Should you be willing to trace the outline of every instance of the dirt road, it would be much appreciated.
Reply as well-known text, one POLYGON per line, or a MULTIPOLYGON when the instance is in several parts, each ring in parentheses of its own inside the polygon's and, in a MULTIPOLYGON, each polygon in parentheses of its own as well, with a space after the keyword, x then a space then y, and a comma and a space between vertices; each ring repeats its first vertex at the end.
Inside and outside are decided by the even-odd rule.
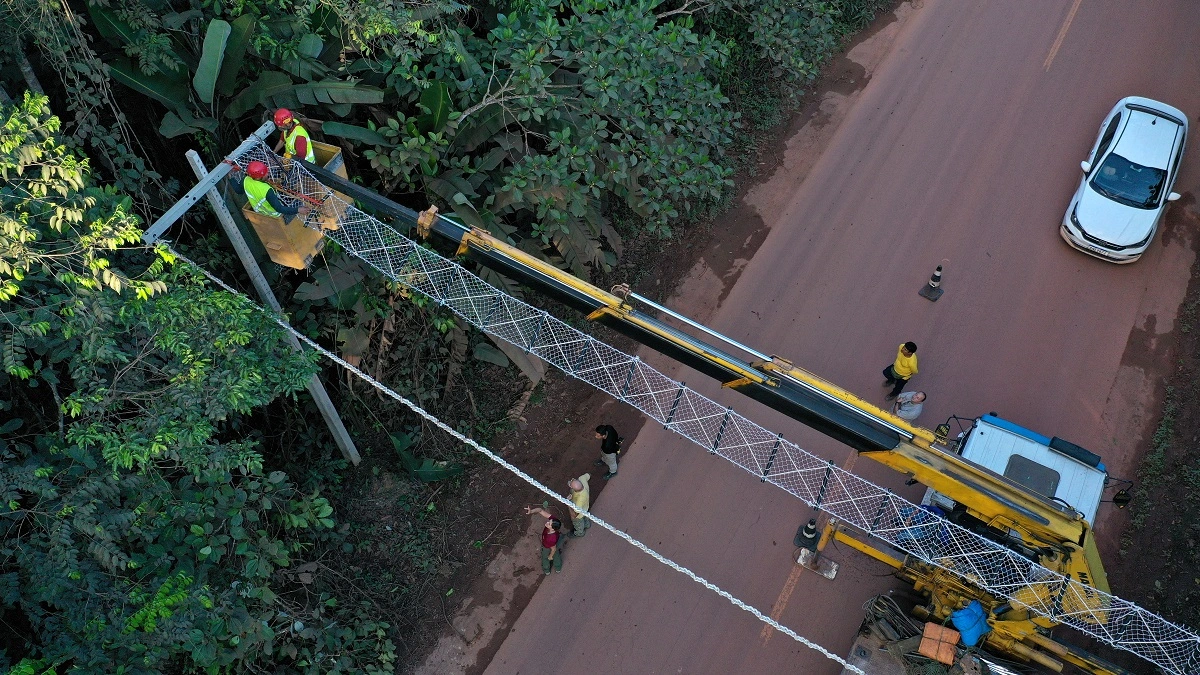
MULTIPOLYGON (((839 102, 844 116, 816 163, 798 143, 779 172, 748 196, 744 207, 756 209, 771 232, 730 289, 698 276, 671 305, 702 317, 730 337, 783 356, 882 405, 881 371, 903 340, 918 342, 922 369, 909 387, 930 394, 922 422, 931 426, 952 413, 970 416, 993 410, 1033 429, 1067 438, 1104 456, 1111 473, 1128 477, 1158 410, 1162 377, 1171 367, 1171 336, 1197 246, 1194 190, 1200 177, 1200 151, 1193 140, 1177 190, 1183 194, 1146 257, 1123 268, 1082 256, 1061 242, 1056 230, 1102 116, 1118 98, 1134 94, 1164 100, 1194 116, 1200 108, 1200 47, 1191 35, 1200 23, 1200 5, 1190 0, 1076 0, 975 3, 927 0, 903 24, 881 63, 864 70, 865 87, 839 102), (934 305, 915 293, 944 258, 946 295, 934 305)), ((792 535, 810 512, 791 497, 656 427, 646 427, 594 511, 835 653, 847 652, 866 597, 892 585, 885 568, 845 549, 831 552, 843 565, 836 582, 819 579, 793 565, 792 535)), ((563 574, 546 578, 488 668, 493 673, 669 672, 696 673, 763 672, 836 673, 841 668, 605 533, 594 528, 587 538, 570 542, 563 574)), ((702 382, 702 377, 649 356, 651 361, 808 448, 845 466, 855 462, 846 449, 769 410, 702 382)), ((913 497, 920 493, 866 459, 853 465, 855 472, 913 497)), ((1122 524, 1105 505, 1097 521, 1101 539, 1110 550, 1122 524)))

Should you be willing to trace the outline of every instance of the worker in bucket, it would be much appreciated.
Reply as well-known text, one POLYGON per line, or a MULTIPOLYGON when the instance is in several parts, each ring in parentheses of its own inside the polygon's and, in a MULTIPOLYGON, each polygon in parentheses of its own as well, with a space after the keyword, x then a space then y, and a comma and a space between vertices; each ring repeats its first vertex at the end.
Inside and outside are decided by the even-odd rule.
POLYGON ((292 112, 285 108, 278 108, 274 114, 274 124, 280 130, 281 135, 274 148, 277 154, 282 147, 286 159, 299 157, 309 162, 315 162, 315 155, 313 145, 308 132, 296 119, 292 112))
POLYGON ((265 162, 255 160, 248 163, 243 180, 243 188, 249 203, 254 211, 272 217, 280 217, 286 220, 297 214, 306 214, 310 211, 307 206, 285 204, 273 186, 267 182, 269 175, 269 169, 265 162))

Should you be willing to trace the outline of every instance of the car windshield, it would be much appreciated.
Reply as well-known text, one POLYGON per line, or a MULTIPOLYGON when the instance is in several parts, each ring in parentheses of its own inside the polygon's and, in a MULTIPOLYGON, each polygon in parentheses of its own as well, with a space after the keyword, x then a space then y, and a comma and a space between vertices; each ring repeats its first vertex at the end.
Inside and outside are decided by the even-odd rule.
POLYGON ((1095 172, 1091 185, 1096 191, 1117 202, 1137 208, 1148 209, 1157 207, 1166 176, 1166 170, 1143 166, 1130 161, 1114 152, 1110 154, 1103 163, 1095 172))

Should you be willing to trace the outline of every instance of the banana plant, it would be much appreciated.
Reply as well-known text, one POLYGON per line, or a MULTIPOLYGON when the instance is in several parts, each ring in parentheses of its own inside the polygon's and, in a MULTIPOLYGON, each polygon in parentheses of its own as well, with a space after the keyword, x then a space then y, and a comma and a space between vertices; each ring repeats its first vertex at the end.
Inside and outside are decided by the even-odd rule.
POLYGON ((166 108, 158 132, 168 138, 186 134, 217 134, 221 118, 235 120, 257 107, 299 107, 305 105, 321 105, 337 116, 349 115, 354 104, 383 102, 383 90, 348 80, 335 79, 333 70, 316 59, 328 50, 322 39, 311 32, 300 36, 298 53, 286 58, 266 59, 282 70, 261 69, 255 82, 247 84, 243 72, 250 69, 247 60, 258 25, 255 17, 247 14, 230 21, 210 19, 201 31, 202 18, 196 10, 162 16, 163 25, 178 28, 193 25, 200 45, 198 54, 183 41, 156 39, 149 29, 132 25, 114 10, 90 3, 88 8, 98 32, 112 46, 139 57, 137 62, 122 54, 105 60, 112 78, 143 95, 162 103, 166 108))

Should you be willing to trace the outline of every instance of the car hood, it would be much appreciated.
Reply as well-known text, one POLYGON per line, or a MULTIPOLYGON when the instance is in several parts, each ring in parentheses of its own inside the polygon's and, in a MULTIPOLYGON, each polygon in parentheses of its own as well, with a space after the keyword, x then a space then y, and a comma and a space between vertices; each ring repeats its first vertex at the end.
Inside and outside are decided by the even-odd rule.
POLYGON ((1087 234, 1106 242, 1120 246, 1128 246, 1143 241, 1154 227, 1162 207, 1151 209, 1139 209, 1118 203, 1096 192, 1089 184, 1085 185, 1076 209, 1076 217, 1080 225, 1087 234))

